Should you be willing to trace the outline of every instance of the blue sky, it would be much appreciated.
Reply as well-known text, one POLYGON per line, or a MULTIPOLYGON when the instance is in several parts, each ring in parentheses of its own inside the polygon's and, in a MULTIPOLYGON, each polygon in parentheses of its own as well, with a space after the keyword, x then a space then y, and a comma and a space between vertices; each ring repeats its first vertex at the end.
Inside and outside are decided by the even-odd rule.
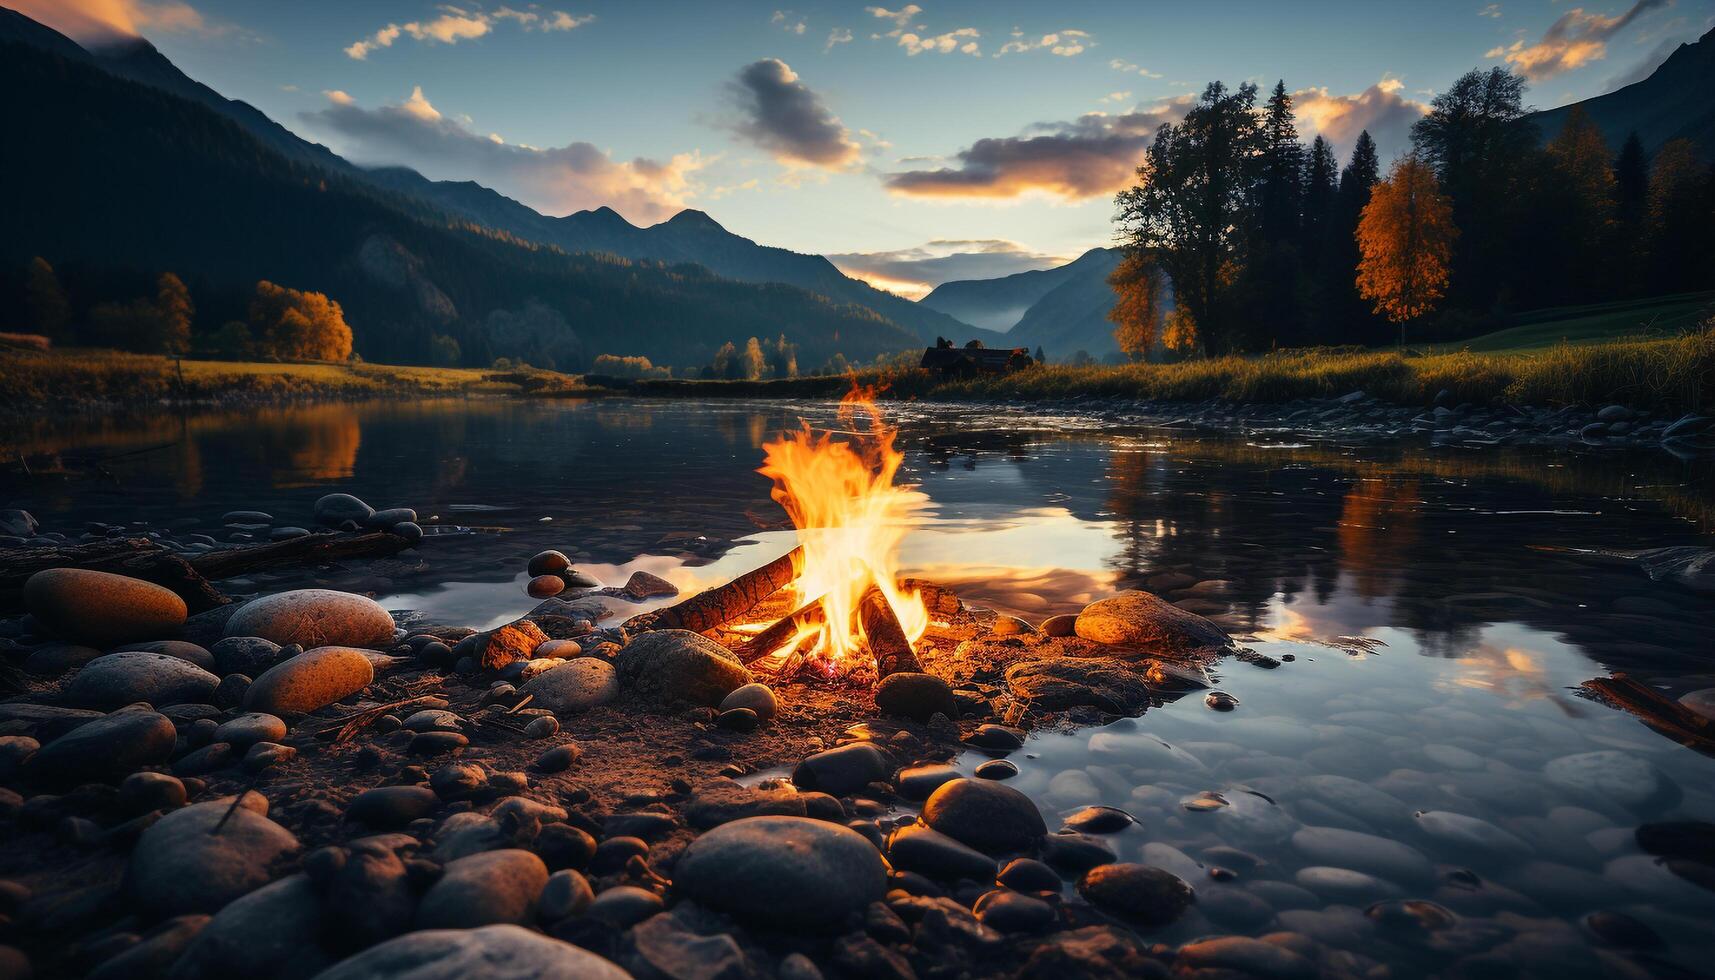
POLYGON ((409 164, 438 179, 476 179, 551 214, 609 203, 636 223, 654 223, 687 206, 706 210, 731 230, 769 244, 832 255, 842 267, 913 296, 943 278, 998 274, 1051 265, 1110 240, 1111 199, 1154 130, 1209 80, 1285 82, 1298 95, 1304 134, 1324 133, 1345 153, 1359 128, 1371 128, 1387 156, 1403 148, 1406 129, 1434 93, 1468 68, 1508 62, 1531 77, 1530 102, 1544 108, 1595 95, 1637 77, 1715 23, 1715 0, 1431 2, 1179 3, 853 3, 507 2, 180 0, 3 0, 90 43, 118 33, 142 33, 190 75, 360 162, 409 164))

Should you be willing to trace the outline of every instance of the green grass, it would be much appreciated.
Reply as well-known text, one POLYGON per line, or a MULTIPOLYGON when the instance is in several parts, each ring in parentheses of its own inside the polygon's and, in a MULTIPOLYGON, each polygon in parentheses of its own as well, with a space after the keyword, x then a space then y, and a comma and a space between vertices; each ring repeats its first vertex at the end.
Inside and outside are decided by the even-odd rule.
POLYGON ((1516 316, 1514 326, 1460 342, 1432 345, 1430 349, 1443 352, 1465 349, 1480 353, 1539 349, 1563 343, 1576 344, 1600 343, 1624 338, 1671 337, 1693 329, 1707 317, 1715 306, 1715 292, 1680 294, 1582 306, 1544 309, 1516 316))
POLYGON ((583 391, 576 378, 551 372, 526 370, 501 373, 488 370, 339 363, 232 362, 172 359, 160 356, 91 349, 62 349, 45 352, 25 350, 0 350, 0 404, 13 411, 53 405, 104 404, 140 404, 164 400, 195 401, 274 400, 424 396, 493 393, 565 394, 583 391))

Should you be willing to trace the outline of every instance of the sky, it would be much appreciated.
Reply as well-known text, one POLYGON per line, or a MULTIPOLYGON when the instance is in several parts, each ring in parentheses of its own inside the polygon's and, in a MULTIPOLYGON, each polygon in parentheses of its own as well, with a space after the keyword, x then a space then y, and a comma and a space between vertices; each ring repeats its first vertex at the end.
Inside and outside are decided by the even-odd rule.
POLYGON ((1294 93, 1302 135, 1328 137, 1343 160, 1360 130, 1369 129, 1387 160, 1407 148, 1409 127, 1438 91, 1467 69, 1505 63, 1529 78, 1528 102, 1545 109, 1596 95, 1644 77, 1675 48, 1715 26, 1715 0, 1470 0, 1266 3, 925 2, 887 7, 854 2, 767 3, 571 0, 436 3, 431 0, 1 0, 89 45, 141 34, 191 76, 362 165, 408 165, 435 179, 473 179, 551 215, 608 205, 641 226, 696 207, 737 233, 766 244, 827 255, 845 271, 915 299, 948 279, 984 278, 1057 265, 1112 241, 1112 204, 1160 123, 1176 121, 1207 82, 1284 84, 1294 93))

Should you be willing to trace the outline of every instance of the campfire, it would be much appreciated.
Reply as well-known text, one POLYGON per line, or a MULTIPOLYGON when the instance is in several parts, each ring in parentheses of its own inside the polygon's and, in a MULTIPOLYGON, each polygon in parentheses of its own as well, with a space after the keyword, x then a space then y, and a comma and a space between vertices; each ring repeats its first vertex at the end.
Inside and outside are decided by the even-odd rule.
POLYGON ((819 432, 808 424, 764 445, 762 474, 774 481, 772 497, 782 505, 798 532, 798 547, 775 561, 670 608, 634 619, 635 626, 706 631, 731 623, 773 596, 793 611, 779 619, 736 626, 737 631, 751 635, 735 650, 745 662, 779 675, 804 671, 830 678, 863 679, 918 669, 914 646, 931 624, 929 611, 919 590, 902 585, 899 574, 899 545, 929 501, 915 487, 894 482, 904 456, 895 446, 897 431, 885 421, 870 389, 856 387, 840 402, 839 428, 819 432))

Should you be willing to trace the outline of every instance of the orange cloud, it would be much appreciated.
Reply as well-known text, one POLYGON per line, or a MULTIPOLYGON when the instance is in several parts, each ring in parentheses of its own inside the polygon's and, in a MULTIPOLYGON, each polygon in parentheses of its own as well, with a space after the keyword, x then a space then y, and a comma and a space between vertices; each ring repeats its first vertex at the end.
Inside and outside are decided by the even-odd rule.
POLYGON ((1403 149, 1408 142, 1410 127, 1429 110, 1427 105, 1402 96, 1403 83, 1397 79, 1385 79, 1354 95, 1331 94, 1326 87, 1305 89, 1293 93, 1294 107, 1302 134, 1307 138, 1321 134, 1341 152, 1349 150, 1359 134, 1367 129, 1385 155, 1403 149))
POLYGON ((1605 58, 1608 40, 1626 27, 1639 16, 1653 9, 1669 6, 1672 0, 1638 0, 1625 13, 1612 17, 1586 12, 1581 7, 1570 10, 1555 21, 1537 43, 1527 45, 1522 39, 1509 46, 1498 46, 1486 52, 1486 58, 1502 57, 1528 79, 1539 81, 1605 58))
POLYGON ((199 12, 181 0, 158 0, 152 3, 141 0, 8 0, 7 6, 83 44, 102 45, 140 36, 147 30, 166 32, 207 32, 211 29, 199 12))

